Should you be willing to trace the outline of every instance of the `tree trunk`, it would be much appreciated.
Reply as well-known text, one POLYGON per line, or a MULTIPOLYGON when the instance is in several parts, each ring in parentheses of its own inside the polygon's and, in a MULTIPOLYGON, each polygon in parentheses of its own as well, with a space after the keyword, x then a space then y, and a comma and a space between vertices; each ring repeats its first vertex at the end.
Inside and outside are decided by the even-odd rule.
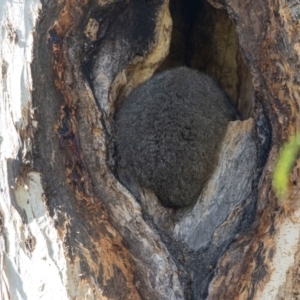
POLYGON ((80 0, 50 1, 27 0, 23 3, 6 0, 0 2, 1 40, 0 64, 2 69, 0 107, 0 264, 1 272, 0 299, 245 299, 299 299, 298 283, 299 247, 298 161, 290 175, 289 196, 282 201, 277 199, 272 187, 272 176, 280 148, 299 127, 299 90, 298 86, 299 44, 297 33, 300 6, 297 1, 177 0, 84 1, 80 0), (193 207, 177 209, 162 207, 152 191, 143 191, 138 202, 115 177, 113 116, 117 106, 134 88, 157 72, 179 65, 186 65, 206 72, 218 81, 239 107, 243 119, 229 124, 216 169, 193 207))

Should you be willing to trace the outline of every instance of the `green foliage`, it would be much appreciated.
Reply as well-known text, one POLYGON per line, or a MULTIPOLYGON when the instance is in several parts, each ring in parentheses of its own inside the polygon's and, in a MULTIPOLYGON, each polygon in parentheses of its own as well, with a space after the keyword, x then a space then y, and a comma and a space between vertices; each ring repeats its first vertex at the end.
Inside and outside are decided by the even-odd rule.
POLYGON ((275 169, 273 177, 273 187, 278 198, 281 199, 287 196, 288 192, 289 175, 295 163, 300 147, 300 134, 296 134, 290 138, 290 139, 283 147, 280 151, 278 160, 275 169))

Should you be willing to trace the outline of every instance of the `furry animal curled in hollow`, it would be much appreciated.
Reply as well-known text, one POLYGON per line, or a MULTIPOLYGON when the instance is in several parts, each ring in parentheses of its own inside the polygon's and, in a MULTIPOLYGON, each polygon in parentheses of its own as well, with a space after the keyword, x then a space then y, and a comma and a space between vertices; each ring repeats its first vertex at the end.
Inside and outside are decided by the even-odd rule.
POLYGON ((213 79, 198 71, 183 66, 165 71, 154 76, 136 88, 121 104, 116 112, 114 120, 115 124, 115 140, 117 175, 122 184, 134 193, 134 185, 138 183, 139 187, 150 189, 154 192, 165 207, 184 207, 193 204, 199 196, 203 186, 211 174, 217 162, 220 145, 225 134, 228 122, 237 118, 237 112, 230 100, 213 79))

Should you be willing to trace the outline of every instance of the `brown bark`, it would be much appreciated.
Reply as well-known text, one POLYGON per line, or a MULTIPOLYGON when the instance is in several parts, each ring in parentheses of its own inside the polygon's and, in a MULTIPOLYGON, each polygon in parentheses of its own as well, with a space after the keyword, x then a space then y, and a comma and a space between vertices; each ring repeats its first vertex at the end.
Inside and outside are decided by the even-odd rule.
MULTIPOLYGON (((297 233, 299 229, 295 224, 299 206, 297 202, 298 186, 298 161, 290 177, 290 188, 289 197, 282 202, 278 202, 272 189, 272 174, 280 147, 293 133, 297 132, 299 127, 298 66, 299 62, 297 28, 299 27, 298 22, 299 4, 295 1, 222 1, 232 19, 236 23, 240 46, 248 66, 254 77, 253 81, 258 101, 266 108, 272 127, 272 147, 259 185, 258 207, 255 230, 247 236, 241 238, 230 247, 217 269, 217 274, 211 286, 209 299, 264 299, 265 291, 274 290, 267 295, 272 299, 298 299, 299 284, 295 276, 298 264, 299 257, 297 249, 299 249, 299 239, 295 239, 294 250, 290 255, 294 256, 294 260, 284 272, 282 280, 272 282, 273 275, 277 273, 280 267, 277 260, 285 260, 287 255, 278 253, 282 247, 280 237, 285 233, 287 240, 294 239, 293 230, 297 233), (285 231, 288 224, 295 229, 285 231), (227 281, 230 275, 231 281, 227 281)), ((215 3, 218 1, 209 1, 215 3)))
MULTIPOLYGON (((33 83, 33 105, 36 109, 35 119, 39 125, 35 134, 32 169, 41 173, 47 209, 64 243, 65 252, 72 264, 80 259, 81 282, 93 282, 97 288, 96 296, 111 299, 219 299, 257 299, 266 292, 272 276, 272 264, 279 250, 278 245, 282 226, 297 209, 296 200, 298 175, 297 165, 291 176, 290 198, 282 205, 278 204, 271 187, 272 173, 279 149, 288 136, 298 129, 298 66, 297 15, 300 9, 294 0, 288 3, 277 1, 208 1, 218 8, 223 7, 227 10, 214 10, 205 1, 191 2, 186 6, 175 1, 170 2, 174 28, 171 42, 172 26, 167 1, 93 1, 67 0, 62 3, 50 2, 43 5, 37 31, 32 69, 33 83), (120 184, 114 175, 113 136, 113 115, 116 105, 137 85, 151 76, 156 70, 184 63, 204 70, 216 78, 238 104, 245 119, 254 118, 231 124, 223 145, 219 166, 201 195, 197 204, 191 209, 172 210, 161 207, 154 195, 146 191, 140 203, 120 184), (213 48, 215 55, 210 59, 206 58, 213 48), (204 43, 196 44, 198 34, 204 43), (272 133, 272 142, 270 154, 269 147, 272 133), (166 58, 171 43, 170 55, 166 58)), ((297 293, 297 266, 292 266, 285 281, 286 287, 277 289, 276 296, 288 294, 291 300, 297 293)), ((298 265, 298 254, 295 250, 295 265, 298 265)))

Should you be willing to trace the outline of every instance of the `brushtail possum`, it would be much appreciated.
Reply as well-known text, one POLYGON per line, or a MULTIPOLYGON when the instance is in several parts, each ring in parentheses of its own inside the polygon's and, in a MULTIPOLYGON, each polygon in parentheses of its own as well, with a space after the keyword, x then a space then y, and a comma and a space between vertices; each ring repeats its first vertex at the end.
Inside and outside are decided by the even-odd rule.
POLYGON ((114 116, 115 132, 116 167, 117 175, 122 184, 134 193, 134 185, 138 184, 142 187, 153 190, 163 205, 167 207, 183 207, 191 205, 197 200, 203 186, 211 174, 217 162, 219 150, 229 121, 239 118, 237 111, 229 98, 212 78, 198 71, 184 67, 178 67, 155 75, 132 91, 130 95, 121 103, 114 116))

